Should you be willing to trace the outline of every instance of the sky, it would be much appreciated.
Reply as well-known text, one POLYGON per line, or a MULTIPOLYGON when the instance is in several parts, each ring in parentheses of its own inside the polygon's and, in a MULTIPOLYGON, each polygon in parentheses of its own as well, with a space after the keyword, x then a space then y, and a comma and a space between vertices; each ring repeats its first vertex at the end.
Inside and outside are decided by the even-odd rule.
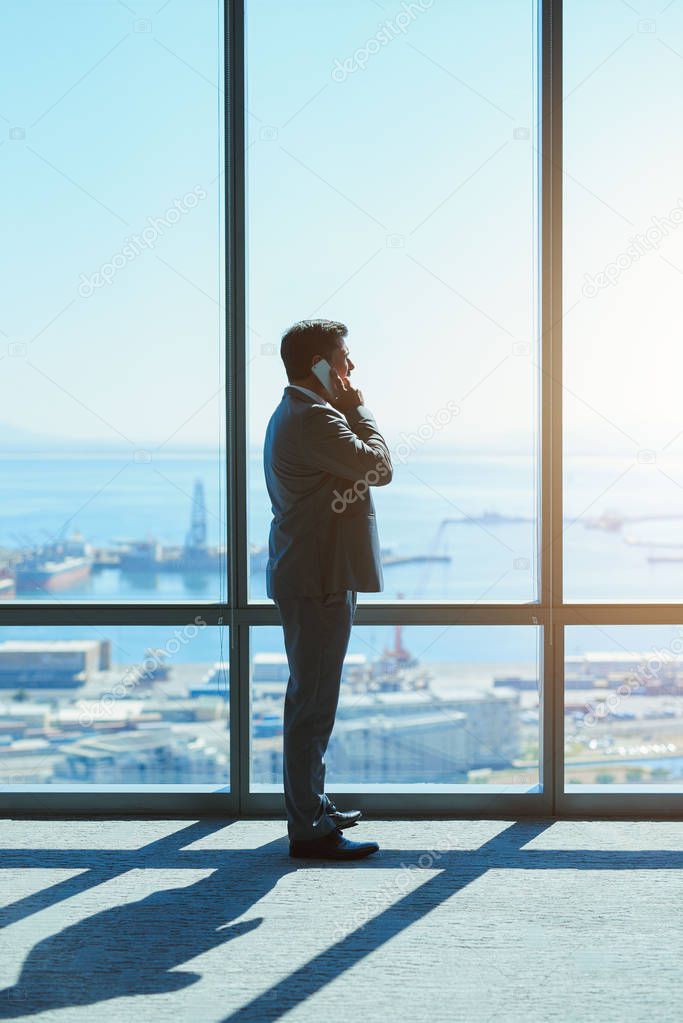
POLYGON ((565 314, 564 325, 567 440, 570 448, 592 445, 593 451, 618 450, 625 455, 644 448, 679 456, 683 454, 683 437, 673 440, 683 427, 679 380, 683 369, 680 299, 683 269, 683 229, 665 226, 660 241, 653 235, 653 247, 629 256, 629 244, 675 210, 683 210, 682 164, 683 142, 677 129, 683 87, 683 5, 678 2, 572 2, 567 5, 566 25, 565 142, 565 314), (617 264, 610 272, 613 283, 596 286, 598 275, 617 264))
POLYGON ((3 211, 1 334, 2 422, 6 427, 76 443, 94 440, 126 447, 173 439, 179 444, 215 443, 219 430, 221 305, 221 92, 218 6, 215 0, 117 3, 100 0, 21 1, 3 3, 0 42, 0 116, 3 211), (92 285, 93 277, 116 259, 118 266, 107 282, 92 285), (128 240, 148 230, 143 243, 133 243, 133 257, 120 264, 128 240))
MULTIPOLYGON (((528 0, 296 0, 250 0, 247 4, 247 171, 249 440, 257 447, 285 381, 277 350, 281 332, 297 318, 327 316, 347 322, 357 381, 386 433, 394 441, 452 402, 459 412, 433 439, 434 447, 534 452, 538 427, 538 288, 536 4, 528 0)), ((6 0, 0 37, 0 153, 4 232, 0 348, 3 439, 46 435, 62 445, 214 445, 221 429, 222 252, 221 247, 221 21, 218 1, 6 0), (193 194, 202 196, 99 287, 91 284, 135 236, 193 194)), ((567 0, 565 18, 565 414, 568 452, 633 454, 643 448, 683 455, 679 393, 682 364, 677 300, 683 271, 683 231, 674 231, 588 298, 584 285, 626 252, 630 239, 679 205, 682 141, 677 128, 683 84, 683 3, 567 0)))
POLYGON ((251 436, 257 439, 284 383, 279 358, 260 355, 260 345, 278 337, 292 321, 310 316, 329 317, 349 324, 349 345, 363 395, 390 437, 414 429, 451 401, 462 407, 457 420, 435 438, 435 444, 475 446, 505 441, 529 452, 535 431, 536 374, 530 355, 536 329, 535 244, 534 5, 528 2, 450 3, 438 0, 403 8, 400 3, 354 0, 343 4, 308 0, 287 6, 261 0, 248 4, 248 189, 251 436), (505 424, 491 414, 493 407, 505 411, 505 424), (501 31, 490 32, 496 18, 501 31))
MULTIPOLYGON (((281 333, 295 318, 330 315, 348 322, 359 382, 388 432, 412 428, 473 388, 468 444, 489 414, 483 409, 517 394, 519 413, 507 427, 526 449, 534 426, 534 382, 526 356, 510 355, 515 341, 533 342, 533 152, 527 141, 512 138, 516 126, 533 135, 532 4, 496 3, 506 29, 493 39, 479 5, 427 2, 407 22, 405 8, 361 0, 292 4, 253 0, 248 5, 248 262, 250 441, 257 446, 285 381, 276 351, 281 333), (333 80, 334 61, 358 53, 387 21, 396 35, 345 81, 333 80), (491 276, 492 248, 505 271, 491 276), (419 394, 414 391, 417 361, 421 362, 419 394)), ((5 5, 1 68, 5 218, 3 330, 3 421, 6 438, 22 431, 80 444, 212 443, 219 429, 221 303, 220 282, 220 62, 219 6, 214 0, 122 3, 25 0, 5 5), (100 287, 91 284, 135 234, 198 186, 208 196, 100 287)))

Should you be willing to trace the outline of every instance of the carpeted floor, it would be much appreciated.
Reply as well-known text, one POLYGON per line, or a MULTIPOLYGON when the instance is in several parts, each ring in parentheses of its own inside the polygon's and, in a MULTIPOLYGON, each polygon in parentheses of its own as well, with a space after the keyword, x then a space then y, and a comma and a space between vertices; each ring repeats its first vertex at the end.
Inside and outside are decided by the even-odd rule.
POLYGON ((3 821, 0 828, 0 916, 4 925, 0 961, 0 1018, 66 1021, 200 1021, 403 1021, 575 1021, 678 1020, 683 1010, 683 823, 509 821, 367 822, 348 835, 377 838, 383 851, 367 861, 341 865, 290 860, 282 821, 3 821))

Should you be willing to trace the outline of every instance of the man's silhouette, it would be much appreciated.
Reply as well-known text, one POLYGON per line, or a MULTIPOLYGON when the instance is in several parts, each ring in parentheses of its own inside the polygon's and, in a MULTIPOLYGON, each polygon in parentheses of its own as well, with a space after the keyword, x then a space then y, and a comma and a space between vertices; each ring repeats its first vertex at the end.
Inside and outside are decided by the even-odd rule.
POLYGON ((325 754, 335 718, 342 670, 354 616, 357 592, 379 592, 383 587, 379 542, 370 487, 389 484, 393 475, 389 450, 360 391, 351 386, 349 376, 354 367, 346 344, 347 326, 327 319, 297 322, 282 337, 281 353, 289 383, 267 427, 264 452, 265 476, 273 510, 267 570, 267 594, 276 602, 281 616, 290 674, 284 708, 284 784, 291 855, 350 860, 379 850, 376 842, 351 842, 343 837, 342 828, 356 824, 360 811, 339 812, 324 793, 325 754), (329 362, 331 391, 327 391, 311 368, 322 359, 329 362))

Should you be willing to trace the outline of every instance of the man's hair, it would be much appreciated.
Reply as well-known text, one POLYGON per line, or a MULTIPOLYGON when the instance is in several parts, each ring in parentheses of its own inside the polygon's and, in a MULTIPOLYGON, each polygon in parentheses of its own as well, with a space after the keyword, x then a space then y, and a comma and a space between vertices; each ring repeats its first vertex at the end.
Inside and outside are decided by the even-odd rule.
POLYGON ((289 381, 306 377, 310 373, 312 360, 316 354, 328 360, 348 332, 346 325, 330 320, 320 319, 300 321, 288 329, 282 337, 280 352, 289 381))

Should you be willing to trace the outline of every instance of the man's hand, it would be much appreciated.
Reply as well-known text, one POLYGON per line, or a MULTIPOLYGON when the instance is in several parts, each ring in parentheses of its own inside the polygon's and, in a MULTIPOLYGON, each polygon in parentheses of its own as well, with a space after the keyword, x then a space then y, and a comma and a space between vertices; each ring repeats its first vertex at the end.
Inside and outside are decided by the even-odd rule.
POLYGON ((345 412, 357 407, 364 403, 362 392, 351 385, 348 379, 342 379, 335 368, 331 367, 330 377, 334 388, 334 394, 332 398, 332 404, 341 411, 345 412))

